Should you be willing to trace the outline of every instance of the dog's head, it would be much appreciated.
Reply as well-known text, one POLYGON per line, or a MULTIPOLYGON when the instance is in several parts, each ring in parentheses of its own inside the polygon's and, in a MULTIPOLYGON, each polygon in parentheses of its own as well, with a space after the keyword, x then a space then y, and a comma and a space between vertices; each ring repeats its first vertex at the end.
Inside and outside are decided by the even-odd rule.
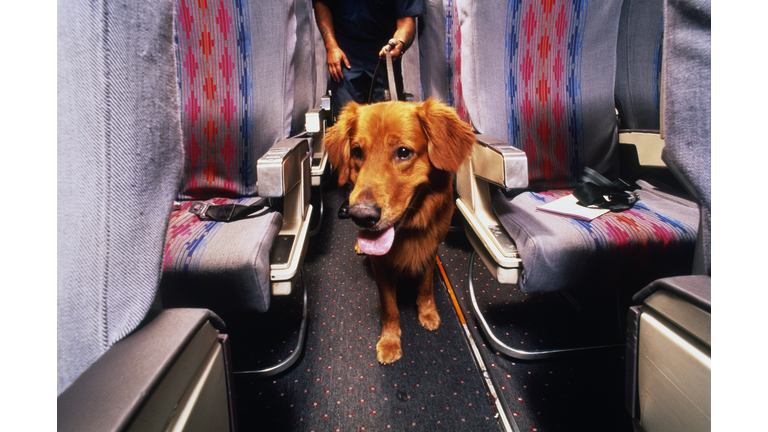
MULTIPOLYGON (((330 160, 337 172, 339 185, 351 183, 355 186, 350 195, 350 217, 373 237, 394 235, 393 228, 399 224, 419 186, 429 183, 435 169, 454 174, 468 155, 475 140, 471 126, 459 119, 454 110, 431 99, 422 103, 388 102, 362 106, 351 101, 341 113, 336 124, 326 132, 325 143, 330 160)), ((366 252, 370 254, 384 254, 390 246, 380 247, 383 252, 371 250, 366 252)))

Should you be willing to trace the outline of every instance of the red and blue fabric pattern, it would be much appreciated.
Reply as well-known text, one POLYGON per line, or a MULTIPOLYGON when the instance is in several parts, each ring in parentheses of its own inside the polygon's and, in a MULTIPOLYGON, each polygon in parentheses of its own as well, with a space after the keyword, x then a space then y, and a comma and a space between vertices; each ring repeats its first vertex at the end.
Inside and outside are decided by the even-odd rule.
MULTIPOLYGON (((171 214, 165 242, 161 288, 164 303, 176 307, 203 307, 210 308, 218 313, 232 309, 266 311, 270 305, 269 252, 282 222, 282 216, 268 207, 246 220, 231 223, 200 219, 197 215, 188 211, 195 202, 187 201, 181 204, 180 209, 171 214)), ((250 205, 261 199, 257 197, 236 199, 216 198, 205 201, 212 205, 235 204, 250 205)))
POLYGON ((228 4, 221 0, 179 0, 177 18, 178 58, 183 131, 187 153, 182 187, 179 199, 208 198, 216 196, 247 196, 256 194, 256 177, 253 169, 257 156, 253 147, 254 126, 248 113, 253 113, 251 54, 250 40, 246 32, 250 28, 247 2, 237 1, 228 4))
POLYGON ((632 280, 642 286, 654 279, 677 274, 690 270, 691 260, 680 257, 692 257, 697 231, 698 209, 694 203, 663 192, 640 180, 639 199, 631 209, 618 213, 608 213, 591 221, 585 221, 537 211, 537 207, 570 194, 572 190, 555 190, 539 192, 526 192, 512 200, 494 199, 494 208, 505 228, 516 241, 524 267, 520 286, 522 292, 566 291, 589 287, 596 289, 632 280), (529 233, 534 226, 535 235, 529 233))
POLYGON ((582 60, 581 50, 587 10, 587 1, 558 1, 554 0, 532 1, 513 0, 508 7, 506 52, 509 68, 508 73, 507 92, 509 96, 507 105, 508 117, 509 142, 525 151, 529 160, 529 174, 532 184, 544 187, 569 187, 580 176, 583 165, 583 149, 584 145, 581 78, 582 60))

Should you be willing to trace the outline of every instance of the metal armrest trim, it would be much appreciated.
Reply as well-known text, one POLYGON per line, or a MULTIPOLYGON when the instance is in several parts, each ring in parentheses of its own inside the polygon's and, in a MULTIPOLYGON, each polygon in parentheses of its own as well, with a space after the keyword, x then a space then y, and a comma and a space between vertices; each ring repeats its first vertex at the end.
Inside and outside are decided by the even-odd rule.
POLYGON ((276 144, 257 161, 258 195, 267 198, 283 197, 286 193, 302 181, 301 162, 309 156, 309 139, 305 137, 291 138, 282 140, 276 144))

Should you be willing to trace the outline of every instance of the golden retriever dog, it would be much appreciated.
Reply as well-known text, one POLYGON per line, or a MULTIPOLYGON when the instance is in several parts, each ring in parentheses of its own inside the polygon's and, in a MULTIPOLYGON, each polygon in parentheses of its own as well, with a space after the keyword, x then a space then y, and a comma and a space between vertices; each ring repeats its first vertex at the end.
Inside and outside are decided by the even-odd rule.
POLYGON ((476 139, 471 126, 460 120, 454 110, 432 99, 421 103, 412 103, 396 101, 365 105, 350 102, 341 113, 336 124, 327 130, 324 140, 330 159, 338 175, 338 186, 354 185, 349 197, 348 215, 360 228, 357 248, 369 256, 381 302, 381 335, 376 348, 378 361, 384 365, 402 358, 400 320, 396 299, 397 283, 402 278, 417 279, 416 299, 419 323, 428 330, 437 330, 440 322, 433 295, 433 275, 438 248, 448 232, 454 208, 452 176, 468 155, 476 139))

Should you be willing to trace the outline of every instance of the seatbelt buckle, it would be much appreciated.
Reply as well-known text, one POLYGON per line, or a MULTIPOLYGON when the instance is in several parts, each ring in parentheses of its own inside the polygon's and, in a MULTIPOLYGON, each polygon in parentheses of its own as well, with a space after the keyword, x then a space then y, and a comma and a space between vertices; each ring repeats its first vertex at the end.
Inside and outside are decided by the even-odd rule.
POLYGON ((191 213, 195 214, 202 220, 209 219, 206 213, 211 204, 212 203, 200 201, 195 201, 190 207, 188 211, 191 213))

